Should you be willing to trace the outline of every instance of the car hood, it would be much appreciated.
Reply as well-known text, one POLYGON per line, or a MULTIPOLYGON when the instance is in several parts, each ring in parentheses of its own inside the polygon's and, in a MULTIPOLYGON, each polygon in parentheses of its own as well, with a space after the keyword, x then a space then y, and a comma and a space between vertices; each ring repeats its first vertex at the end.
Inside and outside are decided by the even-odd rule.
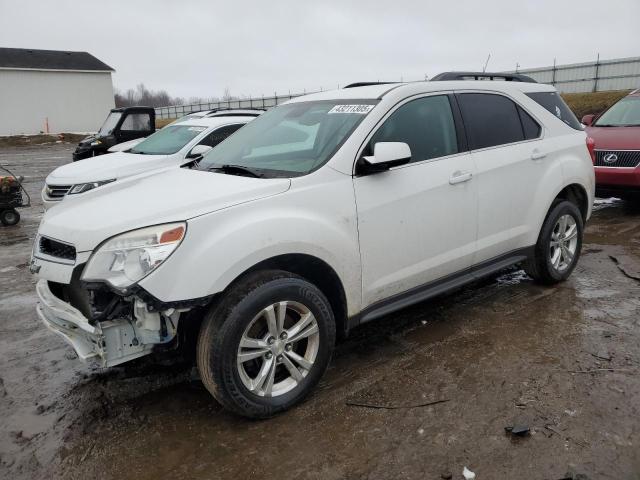
POLYGON ((176 156, 156 155, 144 155, 121 152, 116 152, 86 159, 64 165, 54 170, 46 179, 47 185, 73 185, 83 183, 114 179, 120 179, 157 168, 161 168, 170 164, 180 165, 182 159, 176 156))
POLYGON ((182 221, 233 206, 286 192, 290 186, 290 179, 284 178, 265 179, 236 176, 204 171, 174 168, 156 173, 137 176, 120 182, 116 182, 76 196, 69 196, 57 206, 47 211, 40 225, 39 234, 73 244, 79 252, 92 250, 101 242, 117 234, 141 227, 177 221, 182 221))
POLYGON ((97 133, 93 134, 92 134, 85 137, 79 142, 79 146, 83 146, 88 145, 92 142, 98 139, 99 137, 97 133))
POLYGON ((120 143, 113 146, 108 149, 108 152, 120 152, 125 151, 132 148, 144 140, 145 140, 145 137, 141 137, 139 138, 120 143))
POLYGON ((585 130, 590 137, 594 139, 595 143, 595 148, 599 150, 640 150, 640 127, 595 127, 587 127, 585 130))

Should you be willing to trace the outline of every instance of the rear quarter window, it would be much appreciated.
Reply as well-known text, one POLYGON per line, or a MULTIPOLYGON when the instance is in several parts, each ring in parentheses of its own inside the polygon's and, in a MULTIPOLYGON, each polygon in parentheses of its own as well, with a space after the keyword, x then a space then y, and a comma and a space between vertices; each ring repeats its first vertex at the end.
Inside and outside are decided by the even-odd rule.
POLYGON ((580 123, 561 97, 557 92, 533 92, 525 94, 530 98, 575 130, 583 130, 580 123))

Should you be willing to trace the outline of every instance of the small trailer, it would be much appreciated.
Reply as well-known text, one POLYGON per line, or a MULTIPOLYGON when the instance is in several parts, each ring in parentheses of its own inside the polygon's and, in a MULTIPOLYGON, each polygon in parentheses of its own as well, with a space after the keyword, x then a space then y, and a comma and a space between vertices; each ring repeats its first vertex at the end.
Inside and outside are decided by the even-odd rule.
POLYGON ((22 185, 23 177, 15 175, 4 167, 0 166, 0 221, 3 225, 8 226, 16 225, 20 219, 20 215, 17 210, 19 208, 25 208, 31 206, 31 201, 29 195, 22 185), (5 172, 9 175, 4 175, 5 172))

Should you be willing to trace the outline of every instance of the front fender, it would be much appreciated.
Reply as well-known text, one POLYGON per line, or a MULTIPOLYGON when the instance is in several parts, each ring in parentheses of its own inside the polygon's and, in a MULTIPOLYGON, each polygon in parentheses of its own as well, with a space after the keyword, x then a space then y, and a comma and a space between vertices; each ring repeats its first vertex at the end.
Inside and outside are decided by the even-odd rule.
POLYGON ((334 269, 341 281, 347 298, 347 306, 349 314, 359 311, 361 300, 361 270, 354 196, 351 177, 334 172, 339 177, 330 182, 294 187, 287 193, 234 207, 190 220, 185 240, 169 259, 152 274, 140 282, 141 286, 157 298, 165 302, 185 300, 208 296, 222 291, 244 272, 261 262, 277 256, 289 254, 304 254, 318 258, 334 269))

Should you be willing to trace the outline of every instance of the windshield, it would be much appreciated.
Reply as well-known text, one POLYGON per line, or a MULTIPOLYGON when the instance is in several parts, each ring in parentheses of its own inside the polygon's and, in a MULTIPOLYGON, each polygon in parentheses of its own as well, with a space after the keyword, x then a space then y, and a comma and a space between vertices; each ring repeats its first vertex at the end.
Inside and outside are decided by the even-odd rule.
POLYGON ((136 154, 163 155, 169 155, 177 152, 193 139, 207 129, 207 127, 201 126, 175 125, 169 125, 151 135, 131 149, 129 152, 136 154))
POLYGON ((595 126, 640 126, 640 96, 631 96, 622 99, 608 110, 595 122, 595 126))
POLYGON ((260 172, 261 176, 299 176, 313 171, 325 163, 374 106, 377 101, 365 100, 351 101, 347 104, 334 101, 320 101, 288 104, 276 107, 261 115, 207 153, 200 163, 200 169, 216 169, 225 166, 243 167, 260 172))
POLYGON ((111 134, 113 130, 116 126, 122 115, 122 112, 110 112, 102 126, 98 132, 100 136, 107 136, 111 134))

